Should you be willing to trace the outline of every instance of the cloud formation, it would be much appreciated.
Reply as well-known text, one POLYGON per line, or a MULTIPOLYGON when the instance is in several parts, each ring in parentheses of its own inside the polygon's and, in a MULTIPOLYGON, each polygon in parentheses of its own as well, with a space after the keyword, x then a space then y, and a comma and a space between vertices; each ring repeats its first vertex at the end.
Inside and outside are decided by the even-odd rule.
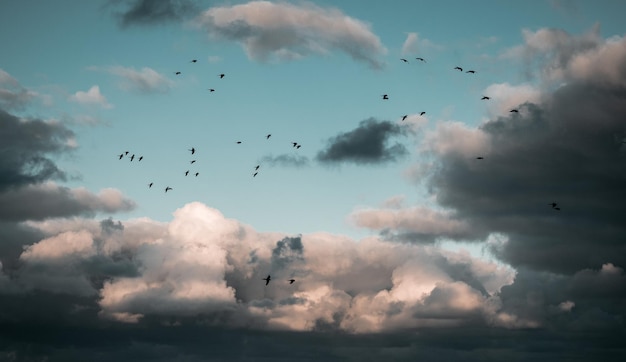
POLYGON ((78 91, 74 94, 69 97, 69 100, 80 104, 87 105, 97 105, 103 108, 112 108, 112 106, 100 92, 100 89, 98 85, 94 85, 86 92, 82 91, 78 91))
POLYGON ((118 19, 121 27, 157 25, 172 22, 179 22, 191 16, 198 10, 194 1, 190 0, 110 0, 109 5, 116 5, 123 2, 127 7, 122 11, 117 11, 113 13, 118 19))
POLYGON ((305 156, 293 154, 280 154, 275 156, 273 155, 266 155, 262 157, 258 162, 262 164, 267 164, 271 166, 294 167, 304 167, 309 165, 309 159, 305 156))
POLYGON ((0 109, 11 110, 21 110, 38 94, 25 88, 14 78, 4 70, 0 69, 0 109))
MULTIPOLYGON (((120 87, 125 90, 146 94, 159 93, 166 93, 170 90, 174 83, 171 80, 149 67, 144 67, 139 70, 137 70, 131 67, 113 66, 104 69, 109 73, 118 76, 120 79, 120 87)), ((97 67, 92 67, 92 69, 100 69, 97 67)))
POLYGON ((360 122, 358 127, 351 131, 339 134, 328 140, 327 147, 316 155, 316 159, 323 163, 329 163, 350 162, 360 164, 374 164, 394 161, 399 157, 404 156, 407 152, 406 148, 399 143, 389 146, 388 142, 391 137, 405 135, 407 131, 406 128, 389 121, 379 121, 373 118, 369 118, 360 122))
POLYGON ((346 53, 355 60, 363 62, 376 69, 381 68, 383 64, 379 57, 385 54, 386 50, 377 36, 372 32, 367 24, 344 14, 339 10, 332 8, 325 9, 311 3, 292 4, 284 2, 275 3, 267 1, 252 1, 247 3, 231 6, 212 7, 204 12, 196 19, 198 24, 205 29, 210 37, 235 41, 241 44, 250 59, 261 61, 298 59, 313 54, 325 55, 337 50, 346 53))

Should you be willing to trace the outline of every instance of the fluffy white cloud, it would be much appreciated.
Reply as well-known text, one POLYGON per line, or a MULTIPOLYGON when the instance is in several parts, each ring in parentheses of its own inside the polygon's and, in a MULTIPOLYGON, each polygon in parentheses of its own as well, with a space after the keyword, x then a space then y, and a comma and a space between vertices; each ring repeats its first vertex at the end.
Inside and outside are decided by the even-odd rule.
POLYGON ((101 93, 98 85, 94 85, 87 91, 78 91, 74 94, 69 97, 69 100, 80 104, 87 105, 96 105, 100 106, 104 108, 112 108, 112 106, 101 93))

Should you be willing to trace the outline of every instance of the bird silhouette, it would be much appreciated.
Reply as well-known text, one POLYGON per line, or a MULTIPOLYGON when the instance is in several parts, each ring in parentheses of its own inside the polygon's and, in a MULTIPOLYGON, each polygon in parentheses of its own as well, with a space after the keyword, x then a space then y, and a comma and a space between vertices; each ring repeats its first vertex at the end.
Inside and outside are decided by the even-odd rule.
POLYGON ((510 109, 510 113, 518 113, 520 112, 516 109, 512 109, 511 111, 510 109))
POLYGON ((185 173, 185 176, 189 176, 188 175, 190 171, 188 169, 185 173))
POLYGON ((196 160, 192 160, 191 162, 190 160, 190 164, 192 164, 196 162, 196 160))
POLYGON ((131 163, 134 159, 135 155, 133 154, 130 159, 131 163))
POLYGON ((483 100, 488 100, 491 98, 487 96, 484 96, 480 99, 483 100))
POLYGON ((403 58, 399 59, 406 63, 408 62, 408 60, 403 58))
POLYGON ((420 116, 422 116, 426 114, 425 110, 424 112, 423 110, 421 113, 420 111, 420 116))
POLYGON ((294 148, 299 144, 296 142, 291 142, 294 148))
POLYGON ((149 187, 150 189, 153 185, 153 182, 149 183, 149 187))
POLYGON ((128 155, 129 153, 129 151, 125 151, 125 155, 128 155))
POLYGON ((402 116, 402 121, 404 121, 408 116, 409 115, 406 115, 402 116))
POLYGON ((240 144, 242 143, 242 141, 238 141, 235 143, 240 144))
POLYGON ((476 72, 473 70, 469 70, 467 71, 466 72, 466 73, 470 73, 474 74, 476 72))
POLYGON ((388 100, 389 99, 387 94, 383 94, 382 97, 383 100, 388 100))
POLYGON ((216 90, 212 88, 207 89, 211 92, 214 92, 216 90))
POLYGON ((481 156, 475 158, 478 160, 480 160, 485 159, 481 156))
POLYGON ((295 281, 295 279, 289 279, 288 282, 289 280, 290 284, 293 284, 295 281))
POLYGON ((199 172, 196 172, 195 175, 196 178, 199 174, 199 172))
POLYGON ((181 73, 182 72, 178 71, 174 73, 177 75, 180 75, 181 73))
POLYGON ((261 279, 266 281, 265 285, 267 286, 269 283, 271 279, 270 275, 268 275, 267 278, 263 278, 261 279))
POLYGON ((197 59, 193 59, 192 61, 191 59, 191 63, 196 63, 197 61, 197 59))
POLYGON ((418 57, 415 59, 423 62, 426 62, 423 58, 419 57, 418 57))
POLYGON ((453 68, 456 70, 463 71, 463 69, 462 68, 457 66, 458 67, 453 68))
POLYGON ((271 136, 271 134, 268 134, 266 137, 266 139, 269 139, 271 136))
POLYGON ((549 205, 553 208, 557 207, 557 203, 556 202, 553 202, 548 204, 549 205))
POLYGON ((258 170, 260 167, 260 165, 256 165, 258 166, 255 166, 255 170, 258 170))
POLYGON ((124 154, 125 153, 123 153, 119 155, 119 160, 121 160, 123 158, 124 154))
POLYGON ((299 149, 301 146, 299 143, 296 147, 296 149, 299 149))
POLYGON ((195 148, 193 147, 190 149, 188 150, 191 151, 192 156, 195 152, 195 148))
POLYGON ((139 161, 141 161, 143 158, 143 156, 140 156, 138 160, 139 161))
POLYGON ((173 188, 172 188, 168 186, 168 187, 165 188, 165 189, 166 194, 169 190, 173 190, 173 188))
POLYGON ((219 75, 220 78, 224 78, 225 74, 224 75, 223 73, 219 75))
POLYGON ((253 177, 257 177, 256 176, 258 173, 259 172, 255 172, 253 175, 253 177))

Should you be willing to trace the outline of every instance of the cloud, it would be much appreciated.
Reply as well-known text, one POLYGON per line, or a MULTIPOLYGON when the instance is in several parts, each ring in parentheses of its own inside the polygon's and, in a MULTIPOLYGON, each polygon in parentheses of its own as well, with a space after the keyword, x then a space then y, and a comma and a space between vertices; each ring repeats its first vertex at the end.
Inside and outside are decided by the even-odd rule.
POLYGON ((69 100, 80 104, 87 105, 98 105, 104 108, 112 108, 112 106, 100 92, 99 86, 93 85, 87 92, 79 91, 69 97, 69 100))
POLYGON ((178 22, 187 18, 197 12, 197 7, 194 1, 188 0, 110 0, 108 5, 116 5, 120 3, 126 4, 126 9, 123 11, 117 11, 113 12, 114 16, 118 19, 121 27, 157 25, 172 22, 178 22))
MULTIPOLYGON (((121 78, 120 87, 125 90, 130 91, 147 94, 158 93, 166 93, 170 90, 174 83, 163 75, 148 67, 143 67, 140 71, 129 67, 115 66, 111 67, 105 68, 106 71, 121 78)), ((99 67, 91 67, 91 69, 97 70, 99 67)))
POLYGON ((392 136, 405 135, 407 130, 403 127, 388 121, 377 121, 374 117, 360 122, 358 127, 351 131, 339 134, 328 140, 328 146, 317 154, 316 159, 323 163, 328 163, 351 162, 359 164, 373 164, 394 161, 399 157, 408 154, 406 148, 402 144, 397 143, 392 146, 387 145, 388 141, 392 136))
POLYGON ((424 49, 441 49, 441 46, 435 44, 429 40, 424 38, 420 38, 419 34, 415 32, 409 32, 405 41, 402 46, 401 53, 403 55, 414 55, 424 51, 424 49))
POLYGON ((309 164, 309 160, 306 156, 291 154, 281 154, 276 156, 272 155, 266 155, 262 157, 259 161, 259 163, 264 164, 268 164, 271 166, 296 167, 304 167, 309 164))
POLYGON ((274 3, 267 1, 252 1, 245 4, 210 8, 197 18, 197 23, 206 30, 211 38, 236 41, 242 45, 250 59, 258 61, 298 59, 313 54, 325 55, 336 49, 346 53, 355 60, 364 62, 376 70, 384 65, 378 58, 387 52, 380 40, 370 29, 366 23, 343 14, 340 10, 331 8, 327 9, 308 3, 298 5, 287 3, 274 3))
POLYGON ((0 108, 7 110, 23 110, 33 98, 37 96, 37 93, 28 90, 19 84, 19 82, 5 71, 0 68, 0 108))
POLYGON ((66 176, 64 172, 58 168, 49 155, 61 154, 73 149, 76 143, 74 133, 59 122, 19 118, 0 109, 0 142, 3 148, 0 158, 0 193, 12 187, 18 187, 30 184, 42 182, 49 179, 57 179, 64 180, 66 176))

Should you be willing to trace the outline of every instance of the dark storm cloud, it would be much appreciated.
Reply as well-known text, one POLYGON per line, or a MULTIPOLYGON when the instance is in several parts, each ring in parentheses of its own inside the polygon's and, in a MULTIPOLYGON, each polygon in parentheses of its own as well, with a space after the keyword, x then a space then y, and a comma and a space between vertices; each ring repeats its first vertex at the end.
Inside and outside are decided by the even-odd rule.
POLYGON ((296 167, 303 167, 309 165, 309 160, 306 156, 289 154, 281 154, 276 156, 272 155, 267 155, 262 157, 259 161, 260 164, 268 164, 271 166, 296 167))
POLYGON ((271 262, 273 267, 279 270, 282 270, 295 261, 303 261, 303 246, 301 237, 285 237, 285 238, 277 242, 275 247, 272 251, 272 255, 271 262))
POLYGON ((112 0, 108 3, 115 5, 122 3, 126 6, 126 10, 113 13, 118 19, 122 27, 126 27, 136 25, 155 25, 170 22, 182 21, 195 13, 198 9, 195 1, 189 0, 112 0))
POLYGON ((65 173, 59 169, 49 157, 50 154, 59 154, 70 150, 74 137, 74 133, 59 122, 46 122, 39 119, 21 119, 0 109, 0 159, 0 192, 12 187, 17 187, 53 179, 65 179, 65 173))
POLYGON ((360 122, 358 127, 351 131, 339 134, 328 140, 328 146, 317 154, 316 159, 323 163, 329 163, 350 162, 360 164, 374 164, 394 161, 399 157, 407 154, 407 150, 403 145, 399 143, 389 146, 388 143, 391 137, 405 135, 406 129, 389 121, 379 121, 373 118, 369 118, 360 122))

